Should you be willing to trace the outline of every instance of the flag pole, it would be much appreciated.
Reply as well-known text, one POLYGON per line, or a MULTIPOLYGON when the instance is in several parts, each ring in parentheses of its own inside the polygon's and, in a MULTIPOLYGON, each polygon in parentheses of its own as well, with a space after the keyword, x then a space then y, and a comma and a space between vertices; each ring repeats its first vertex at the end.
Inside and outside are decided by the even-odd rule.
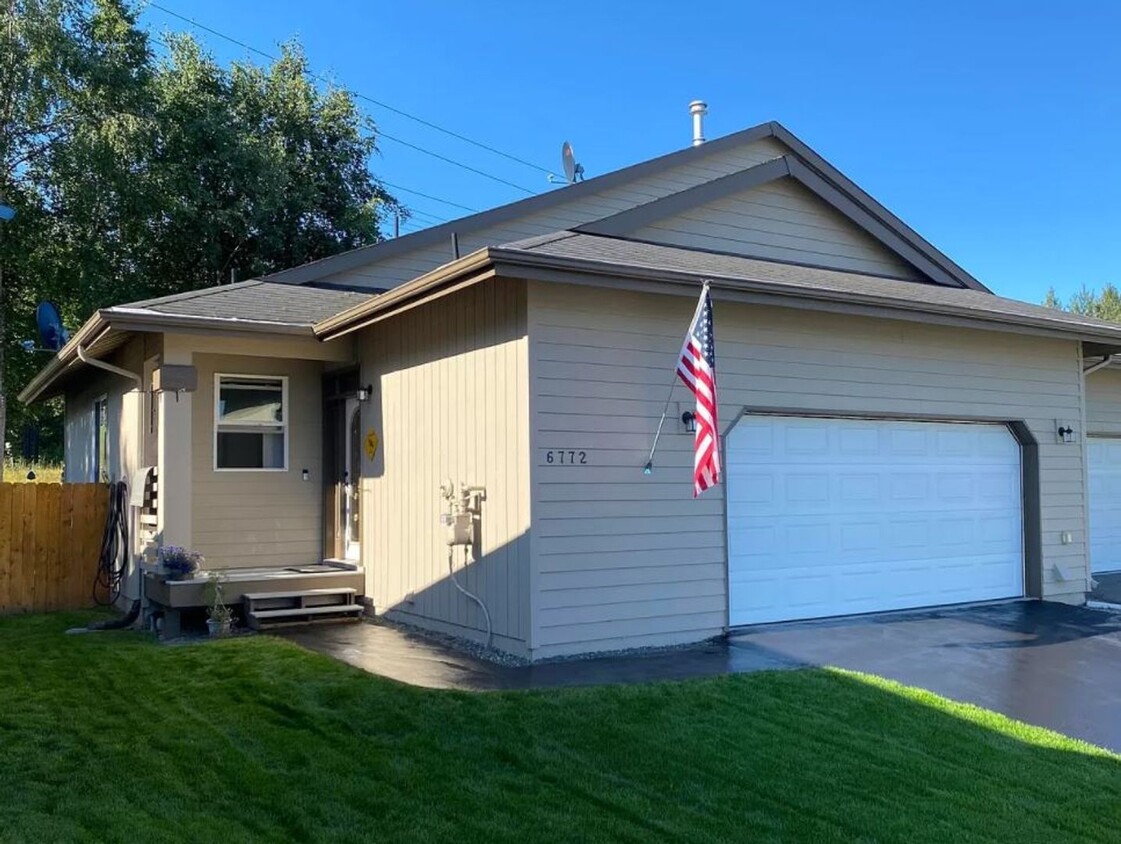
MULTIPOLYGON (((643 468, 643 473, 647 475, 653 474, 653 461, 656 449, 668 410, 672 396, 673 391, 678 379, 676 363, 671 380, 663 409, 647 461, 643 468)), ((706 280, 703 285, 694 314, 686 333, 686 342, 701 311, 710 283, 706 280)))
POLYGON ((656 449, 668 410, 674 388, 678 377, 675 368, 671 381, 661 416, 647 461, 643 468, 643 472, 648 475, 652 473, 653 469, 653 460, 656 449))

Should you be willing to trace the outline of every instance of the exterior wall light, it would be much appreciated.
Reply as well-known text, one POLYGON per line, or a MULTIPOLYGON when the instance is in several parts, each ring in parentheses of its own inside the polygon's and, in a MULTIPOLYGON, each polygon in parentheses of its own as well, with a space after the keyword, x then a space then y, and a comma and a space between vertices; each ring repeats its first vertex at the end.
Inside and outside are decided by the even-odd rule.
POLYGON ((373 390, 372 385, 366 385, 368 386, 358 389, 356 397, 359 402, 365 402, 369 400, 372 395, 373 390))
POLYGON ((696 421, 695 414, 690 411, 685 411, 681 417, 681 421, 684 426, 687 433, 696 433, 696 421))
POLYGON ((1073 439, 1074 431, 1072 427, 1068 425, 1064 426, 1060 425, 1057 430, 1058 438, 1061 443, 1073 443, 1073 439))

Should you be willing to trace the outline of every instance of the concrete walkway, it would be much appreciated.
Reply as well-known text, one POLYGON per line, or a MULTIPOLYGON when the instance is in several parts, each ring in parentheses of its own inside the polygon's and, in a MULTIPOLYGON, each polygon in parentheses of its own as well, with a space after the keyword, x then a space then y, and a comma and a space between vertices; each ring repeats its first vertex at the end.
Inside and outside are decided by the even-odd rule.
POLYGON ((887 677, 955 699, 975 704, 1121 752, 1121 614, 1040 602, 1016 602, 973 607, 760 627, 731 635, 726 641, 638 656, 610 657, 518 667, 496 666, 392 627, 364 623, 289 631, 285 638, 382 676, 430 688, 479 690, 520 689, 626 682, 678 680, 768 669, 807 666, 835 666, 887 677))

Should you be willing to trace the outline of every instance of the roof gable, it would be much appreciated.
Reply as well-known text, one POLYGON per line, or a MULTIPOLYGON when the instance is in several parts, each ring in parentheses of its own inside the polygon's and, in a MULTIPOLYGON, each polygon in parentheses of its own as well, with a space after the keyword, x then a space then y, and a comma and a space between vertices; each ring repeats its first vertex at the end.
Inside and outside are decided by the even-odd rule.
POLYGON ((752 167, 575 228, 581 232, 830 268, 971 289, 986 289, 922 239, 901 230, 881 215, 861 205, 858 198, 828 182, 794 152, 752 167))
MULTIPOLYGON (((694 147, 690 147, 569 186, 391 240, 272 274, 266 280, 294 284, 331 282, 350 287, 392 288, 478 249, 559 230, 575 228, 727 179, 717 190, 736 184, 735 178, 775 159, 785 159, 786 163, 773 165, 833 207, 927 278, 937 283, 987 290, 983 286, 778 123, 770 122, 694 147)), ((907 276, 907 268, 889 257, 890 273, 907 276)))

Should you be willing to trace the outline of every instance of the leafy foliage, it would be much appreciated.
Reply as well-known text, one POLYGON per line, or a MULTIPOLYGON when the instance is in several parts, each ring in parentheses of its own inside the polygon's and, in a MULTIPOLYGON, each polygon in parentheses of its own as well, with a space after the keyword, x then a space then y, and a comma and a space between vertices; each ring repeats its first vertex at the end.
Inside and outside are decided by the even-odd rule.
POLYGON ((80 324, 97 308, 259 275, 380 240, 380 224, 399 207, 367 168, 376 147, 376 128, 344 89, 317 87, 299 44, 284 44, 280 58, 267 68, 240 61, 224 68, 189 35, 165 35, 166 50, 159 57, 130 0, 0 0, 0 199, 18 208, 16 220, 0 225, 0 265, 3 269, 3 390, 14 429, 36 420, 47 423, 42 445, 49 454, 60 447, 57 406, 22 408, 13 398, 46 358, 19 350, 18 340, 35 336, 32 313, 38 299, 54 299, 71 327, 80 324))
POLYGON ((1044 305, 1102 319, 1121 323, 1121 292, 1112 284, 1107 284, 1098 292, 1090 289, 1084 285, 1064 304, 1058 297, 1053 288, 1049 290, 1044 301, 1044 305))

